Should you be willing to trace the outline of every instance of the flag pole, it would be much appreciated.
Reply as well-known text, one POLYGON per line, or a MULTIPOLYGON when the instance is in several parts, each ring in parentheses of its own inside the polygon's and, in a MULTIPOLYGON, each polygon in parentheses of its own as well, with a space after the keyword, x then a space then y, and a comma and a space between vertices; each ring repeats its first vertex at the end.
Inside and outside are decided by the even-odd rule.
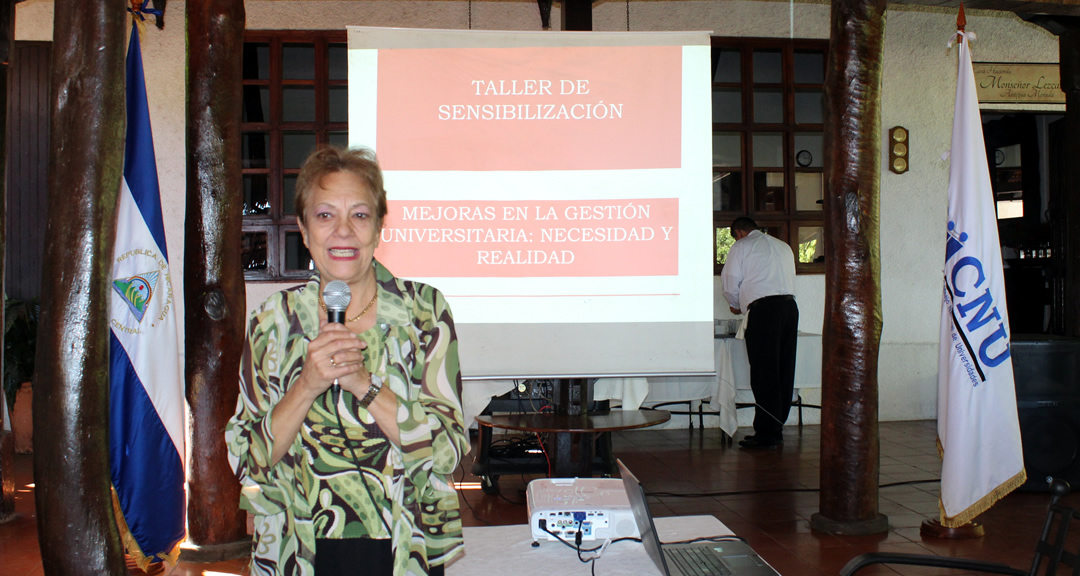
MULTIPOLYGON (((983 537, 985 533, 984 527, 979 523, 971 521, 961 526, 953 528, 947 527, 941 523, 939 518, 925 519, 920 526, 920 535, 925 538, 954 539, 971 539, 983 537)), ((963 2, 960 3, 956 24, 957 28, 956 39, 960 43, 966 26, 966 17, 963 2)))

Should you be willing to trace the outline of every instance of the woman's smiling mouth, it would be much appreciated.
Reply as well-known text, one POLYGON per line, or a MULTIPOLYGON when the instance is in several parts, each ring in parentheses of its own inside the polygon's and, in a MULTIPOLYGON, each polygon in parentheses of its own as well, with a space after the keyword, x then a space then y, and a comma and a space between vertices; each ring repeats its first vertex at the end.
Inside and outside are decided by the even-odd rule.
POLYGON ((338 258, 350 258, 355 257, 357 253, 357 249, 333 248, 328 250, 331 257, 338 258))

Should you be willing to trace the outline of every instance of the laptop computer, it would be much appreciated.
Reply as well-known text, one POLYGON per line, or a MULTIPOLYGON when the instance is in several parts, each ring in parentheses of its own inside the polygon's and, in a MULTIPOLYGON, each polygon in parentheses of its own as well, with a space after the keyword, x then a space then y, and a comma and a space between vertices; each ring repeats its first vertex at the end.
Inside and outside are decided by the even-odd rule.
POLYGON ((647 501, 644 489, 638 480, 620 460, 616 460, 626 490, 632 513, 637 524, 642 542, 648 554, 663 576, 778 576, 778 572, 769 565, 745 542, 734 540, 661 545, 647 501))

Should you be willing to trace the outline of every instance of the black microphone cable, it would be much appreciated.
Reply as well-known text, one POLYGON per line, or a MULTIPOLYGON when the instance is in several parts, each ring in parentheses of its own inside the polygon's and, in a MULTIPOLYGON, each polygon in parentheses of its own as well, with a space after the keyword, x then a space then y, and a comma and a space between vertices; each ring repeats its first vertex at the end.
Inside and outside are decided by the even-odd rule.
MULTIPOLYGON (((331 391, 333 405, 333 409, 339 428, 341 432, 344 446, 348 448, 352 462, 359 475, 359 479, 360 483, 364 488, 372 505, 376 505, 376 501, 372 492, 365 479, 363 470, 356 455, 353 447, 350 443, 338 407, 338 402, 340 395, 340 386, 334 386, 331 391)), ((394 535, 388 523, 381 510, 376 511, 392 543, 394 535)))

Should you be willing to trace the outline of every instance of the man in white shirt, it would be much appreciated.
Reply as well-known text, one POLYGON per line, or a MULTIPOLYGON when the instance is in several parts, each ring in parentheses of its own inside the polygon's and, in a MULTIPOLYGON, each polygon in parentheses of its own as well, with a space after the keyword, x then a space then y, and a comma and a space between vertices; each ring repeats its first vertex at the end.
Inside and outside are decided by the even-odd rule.
POLYGON ((734 314, 746 313, 745 341, 750 368, 751 386, 755 399, 754 435, 748 436, 738 443, 745 448, 773 448, 782 444, 782 431, 790 410, 793 393, 799 311, 794 298, 795 261, 793 252, 789 245, 760 231, 752 218, 740 217, 731 224, 731 234, 736 240, 728 253, 721 276, 724 295, 734 314))

